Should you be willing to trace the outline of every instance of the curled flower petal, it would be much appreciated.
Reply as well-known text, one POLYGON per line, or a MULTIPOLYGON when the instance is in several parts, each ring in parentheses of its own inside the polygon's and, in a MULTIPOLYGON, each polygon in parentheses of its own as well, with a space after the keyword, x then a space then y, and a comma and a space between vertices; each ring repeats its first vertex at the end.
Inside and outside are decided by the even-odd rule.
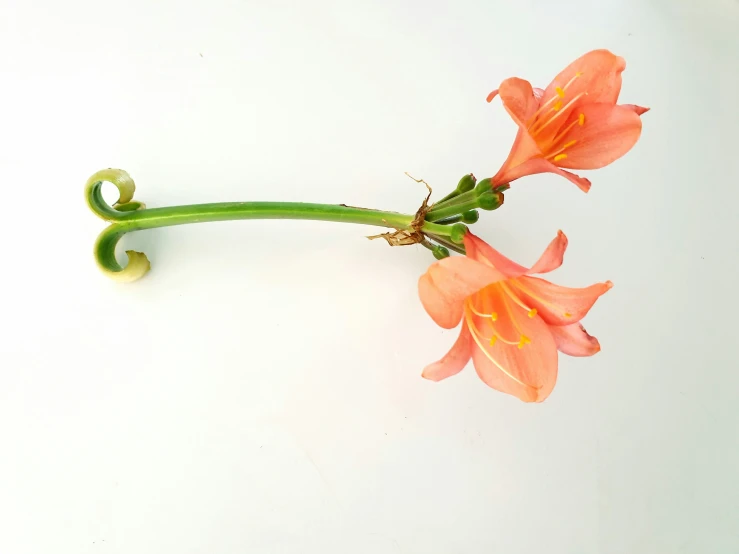
POLYGON ((439 381, 454 375, 460 372, 464 368, 471 357, 472 343, 471 335, 467 326, 463 324, 458 338, 448 353, 440 360, 427 366, 422 373, 422 377, 434 381, 439 381))
POLYGON ((468 257, 484 263, 489 263, 508 277, 514 277, 531 273, 536 274, 551 272, 561 266, 568 243, 568 240, 564 233, 560 230, 555 238, 550 243, 547 248, 531 269, 525 267, 511 260, 502 254, 470 232, 465 235, 464 242, 468 257))
POLYGON ((444 328, 450 329, 456 326, 462 317, 464 299, 489 284, 505 278, 503 274, 492 267, 466 257, 449 257, 436 262, 430 266, 426 273, 419 280, 419 295, 422 303, 427 312, 438 325, 444 328))
POLYGON ((562 326, 550 326, 550 331, 560 352, 572 356, 580 357, 591 356, 599 352, 601 348, 597 338, 589 335, 583 326, 579 323, 562 326))
POLYGON ((548 273, 558 268, 562 265, 566 249, 568 245, 568 240, 565 234, 560 229, 556 237, 551 242, 543 254, 527 273, 535 274, 548 273))
POLYGON ((609 281, 592 285, 584 288, 572 288, 559 286, 543 279, 527 276, 523 276, 511 281, 523 301, 537 310, 539 316, 549 325, 569 325, 577 322, 584 317, 600 296, 612 288, 613 284, 609 281))
POLYGON ((497 92, 501 99, 505 108, 514 120, 520 126, 524 126, 537 110, 539 106, 539 101, 536 97, 533 89, 529 81, 514 77, 504 80, 501 84, 497 92))

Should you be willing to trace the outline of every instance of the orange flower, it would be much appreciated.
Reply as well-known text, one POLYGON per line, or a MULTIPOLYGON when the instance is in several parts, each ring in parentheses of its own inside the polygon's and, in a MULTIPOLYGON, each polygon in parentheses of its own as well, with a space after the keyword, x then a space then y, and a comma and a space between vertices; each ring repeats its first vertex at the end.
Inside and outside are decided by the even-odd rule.
POLYGON ((466 257, 449 257, 434 263, 419 281, 419 293, 422 304, 434 321, 443 328, 452 329, 462 320, 461 332, 455 344, 441 360, 426 367, 422 376, 437 381, 459 373, 471 358, 479 377, 491 387, 529 402, 542 402, 552 391, 557 377, 558 359, 557 351, 573 356, 590 356, 601 350, 597 339, 589 335, 579 323, 600 296, 613 287, 610 281, 578 289, 562 287, 529 275, 549 272, 561 266, 567 245, 567 237, 560 231, 537 262, 529 269, 514 263, 468 231, 464 239, 466 257))
POLYGON ((550 172, 564 176, 586 192, 590 189, 590 181, 563 169, 596 169, 608 165, 628 152, 638 140, 641 130, 641 115, 649 109, 633 105, 617 105, 621 84, 621 73, 625 68, 625 60, 606 50, 594 50, 579 58, 558 74, 545 90, 532 88, 529 82, 515 77, 504 80, 498 89, 490 93, 487 99, 489 103, 499 94, 504 106, 520 129, 508 158, 492 180, 495 185, 507 183, 527 175, 550 172))

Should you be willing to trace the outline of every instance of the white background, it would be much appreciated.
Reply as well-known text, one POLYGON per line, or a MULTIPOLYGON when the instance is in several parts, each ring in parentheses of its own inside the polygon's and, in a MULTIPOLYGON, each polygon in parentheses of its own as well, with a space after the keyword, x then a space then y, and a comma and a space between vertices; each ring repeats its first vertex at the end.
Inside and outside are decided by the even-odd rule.
POLYGON ((737 298, 739 172, 737 168, 739 4, 731 0, 705 2, 658 0, 426 2, 68 1, 2 1, 0 16, 0 156, 2 264, 0 359, 0 552, 7 554, 315 553, 739 553, 737 298), (517 183, 500 211, 485 215, 474 231, 520 263, 532 263, 561 227, 571 239, 565 264, 551 279, 573 287, 610 279, 616 284, 585 320, 604 348, 594 359, 561 358, 559 383, 544 405, 527 405, 485 387, 471 369, 438 385, 419 378, 421 369, 447 351, 458 332, 437 329, 416 299, 416 280, 432 260, 422 247, 394 248, 364 239, 374 228, 310 222, 234 222, 165 229, 126 236, 123 246, 147 252, 154 268, 144 280, 128 286, 108 281, 95 267, 90 248, 103 225, 83 204, 82 184, 98 168, 126 168, 138 183, 137 198, 152 206, 231 200, 293 200, 332 202, 414 212, 425 192, 402 173, 423 177, 442 195, 466 172, 489 177, 504 160, 516 130, 498 101, 488 106, 484 97, 506 77, 519 75, 542 87, 568 62, 598 46, 626 57, 622 101, 650 106, 641 140, 626 158, 589 176, 595 182, 589 195, 557 176, 536 176, 517 183))

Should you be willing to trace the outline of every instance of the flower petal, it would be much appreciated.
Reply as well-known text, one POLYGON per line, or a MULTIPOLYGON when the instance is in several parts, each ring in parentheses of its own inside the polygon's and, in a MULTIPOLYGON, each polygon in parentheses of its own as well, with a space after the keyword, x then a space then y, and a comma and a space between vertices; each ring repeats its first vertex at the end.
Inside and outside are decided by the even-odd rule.
POLYGON ((556 237, 551 242, 540 258, 528 272, 530 274, 538 274, 550 272, 560 267, 563 262, 563 258, 569 241, 563 232, 559 230, 556 237))
POLYGON ((516 77, 512 77, 503 81, 497 91, 505 108, 514 120, 517 125, 525 127, 528 120, 532 117, 539 107, 539 101, 535 95, 534 90, 529 82, 516 77))
POLYGON ((499 305, 498 320, 493 324, 489 319, 474 317, 475 325, 471 330, 473 341, 472 358, 476 371, 481 379, 489 386, 497 390, 513 395, 526 402, 540 402, 550 394, 556 382, 558 362, 556 345, 548 327, 540 317, 530 318, 519 308, 499 294, 496 303, 496 309, 499 305), (499 338, 491 345, 488 337, 483 335, 489 327, 494 329, 499 338), (520 340, 522 335, 529 341, 520 348, 515 343, 520 340))
POLYGON ((525 267, 509 259, 484 241, 470 232, 465 235, 464 242, 467 256, 482 263, 491 264, 508 278, 529 274, 547 273, 554 270, 561 266, 568 243, 568 240, 564 233, 560 230, 555 238, 550 243, 544 252, 531 269, 525 267))
POLYGON ((533 157, 541 155, 540 149, 528 130, 528 123, 539 107, 540 99, 528 81, 514 77, 505 80, 496 91, 492 92, 488 98, 490 102, 496 95, 500 95, 503 105, 519 128, 517 135, 508 157, 496 176, 492 180, 493 184, 500 184, 504 182, 499 179, 505 172, 509 168, 515 167, 533 157))
POLYGON ((492 179, 493 183, 498 184, 508 183, 525 176, 549 172, 565 177, 576 185, 584 192, 589 192, 592 183, 587 179, 563 170, 556 166, 550 161, 539 158, 535 158, 501 172, 492 179))
POLYGON ((542 153, 537 143, 524 126, 520 126, 515 139, 508 156, 501 168, 491 180, 493 185, 497 185, 506 184, 518 177, 514 176, 517 168, 534 158, 542 156, 542 153))
POLYGON ((572 122, 584 116, 584 124, 574 126, 566 136, 566 141, 577 141, 565 151, 566 157, 556 162, 559 167, 573 169, 597 169, 608 165, 628 152, 634 145, 640 136, 642 125, 640 117, 636 111, 628 107, 600 103, 585 105, 571 116, 572 122))
POLYGON ((443 259, 431 265, 425 274, 420 277, 418 285, 420 299, 427 312, 438 325, 444 328, 453 328, 460 322, 465 298, 488 285, 505 278, 503 274, 491 267, 466 257, 454 257, 443 259))
POLYGON ((578 105, 593 103, 608 103, 612 105, 616 103, 621 89, 621 74, 626 66, 624 59, 604 49, 599 49, 587 53, 573 62, 557 75, 545 90, 544 100, 548 99, 557 93, 557 87, 563 88, 570 83, 565 92, 565 99, 570 99, 584 92, 588 93, 578 102, 578 105))
POLYGON ((467 256, 472 258, 482 263, 492 264, 495 268, 507 277, 517 276, 526 274, 529 270, 507 258, 471 232, 467 232, 464 238, 464 243, 467 256))
POLYGON ((644 107, 632 104, 623 104, 622 107, 630 109, 634 111, 637 115, 641 115, 651 110, 647 107, 644 107))
POLYGON ((543 279, 527 276, 523 276, 507 282, 514 286, 516 292, 525 303, 536 309, 540 317, 549 325, 569 325, 577 322, 585 316, 599 297, 612 288, 613 284, 609 281, 599 283, 583 288, 570 288, 557 285, 543 279))
POLYGON ((550 326, 550 330, 559 351, 567 355, 580 357, 591 356, 600 351, 600 344, 596 338, 588 334, 584 327, 579 323, 562 326, 550 326))
POLYGON ((438 381, 454 375, 460 372, 466 365, 470 359, 473 342, 467 325, 463 322, 459 336, 449 352, 440 360, 427 366, 422 373, 422 377, 434 381, 438 381))

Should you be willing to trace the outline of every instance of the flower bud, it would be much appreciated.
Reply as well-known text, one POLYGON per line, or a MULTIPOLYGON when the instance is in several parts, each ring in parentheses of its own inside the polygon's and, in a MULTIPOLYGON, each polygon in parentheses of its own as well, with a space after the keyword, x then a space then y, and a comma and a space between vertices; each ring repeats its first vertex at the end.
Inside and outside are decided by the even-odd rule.
POLYGON ((480 195, 492 190, 491 178, 486 178, 477 183, 475 190, 476 195, 480 195))
POLYGON ((467 192, 474 189, 476 183, 476 179, 473 174, 469 174, 462 177, 458 184, 456 188, 457 192, 462 193, 467 192))
POLYGON ((461 214, 462 222, 469 224, 472 224, 478 221, 479 217, 479 212, 476 210, 470 210, 461 214))
POLYGON ((503 204, 504 198, 503 193, 497 193, 489 192, 484 194, 483 194, 478 197, 478 204, 481 209, 488 210, 495 210, 503 204))
POLYGON ((432 249, 433 256, 438 260, 440 260, 450 256, 449 250, 445 247, 439 245, 435 245, 432 249))
POLYGON ((451 241, 457 244, 463 243, 464 237, 468 231, 468 229, 465 225, 461 223, 457 223, 452 226, 450 236, 451 241))

